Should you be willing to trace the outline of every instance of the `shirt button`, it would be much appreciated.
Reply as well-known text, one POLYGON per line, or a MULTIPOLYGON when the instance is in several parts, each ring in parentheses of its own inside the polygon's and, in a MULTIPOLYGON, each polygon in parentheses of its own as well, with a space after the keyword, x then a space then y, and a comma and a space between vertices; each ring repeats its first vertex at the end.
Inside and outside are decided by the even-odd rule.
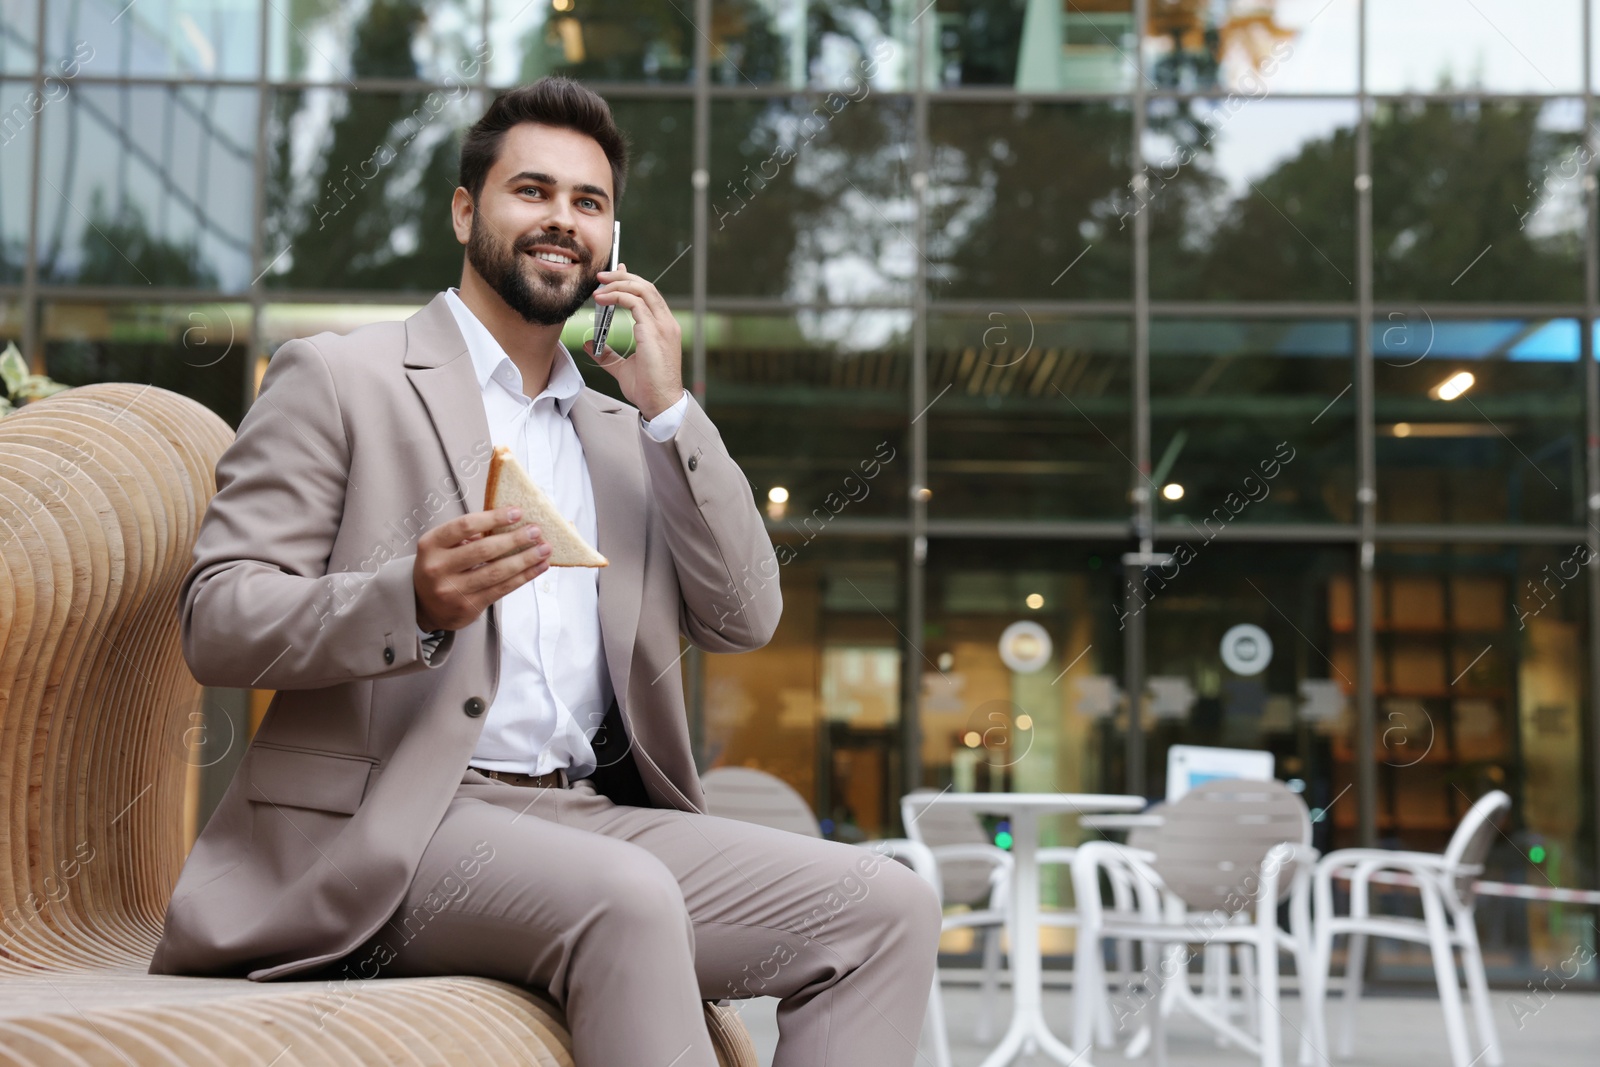
POLYGON ((698 465, 698 454, 690 456, 687 462, 688 469, 692 471, 696 470, 698 465))
POLYGON ((392 647, 385 647, 383 654, 384 659, 386 664, 392 664, 394 660, 394 652, 392 647))
POLYGON ((481 698, 474 696, 466 701, 463 707, 465 714, 469 717, 477 717, 482 715, 485 710, 485 703, 481 698))

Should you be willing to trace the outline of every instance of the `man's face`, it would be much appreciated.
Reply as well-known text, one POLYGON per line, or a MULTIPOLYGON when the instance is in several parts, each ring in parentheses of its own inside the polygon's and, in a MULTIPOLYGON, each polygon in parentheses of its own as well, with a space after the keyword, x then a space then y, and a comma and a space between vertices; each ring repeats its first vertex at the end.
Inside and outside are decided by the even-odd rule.
POLYGON ((611 168, 602 148, 593 139, 576 131, 523 122, 503 134, 498 158, 486 179, 474 210, 465 253, 471 266, 526 322, 539 325, 561 325, 581 308, 599 286, 598 273, 609 266, 613 214, 611 168))

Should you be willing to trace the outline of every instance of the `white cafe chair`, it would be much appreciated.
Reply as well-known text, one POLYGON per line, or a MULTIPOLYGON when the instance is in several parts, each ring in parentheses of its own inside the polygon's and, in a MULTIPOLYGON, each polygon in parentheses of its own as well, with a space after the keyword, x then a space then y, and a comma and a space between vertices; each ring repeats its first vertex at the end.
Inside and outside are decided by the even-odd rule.
POLYGON ((1500 820, 1510 808, 1511 798, 1497 789, 1483 796, 1471 807, 1455 831, 1444 854, 1358 848, 1333 851, 1318 863, 1314 879, 1316 946, 1315 979, 1308 1001, 1319 1020, 1324 1016, 1334 936, 1348 935, 1349 945, 1343 989, 1344 1008, 1336 1049, 1341 1056, 1352 1055, 1355 1009, 1360 998, 1368 937, 1384 937, 1428 945, 1431 951, 1453 1067, 1464 1067, 1481 1062, 1487 1067, 1500 1067, 1503 1059, 1490 1002, 1483 960, 1476 930, 1474 881, 1481 875, 1500 820), (1370 885, 1379 872, 1399 873, 1414 878, 1422 903, 1423 919, 1373 913, 1370 885), (1477 1058, 1471 1057, 1454 953, 1459 947, 1480 1045, 1477 1058), (1334 878, 1350 880, 1349 914, 1336 914, 1332 889, 1334 878))
MULTIPOLYGON (((1314 969, 1309 887, 1317 853, 1310 846, 1311 822, 1302 799, 1277 781, 1218 780, 1202 784, 1163 809, 1162 826, 1149 830, 1146 849, 1095 841, 1078 846, 1073 872, 1079 915, 1079 948, 1075 956, 1073 1046, 1084 1055, 1105 1036, 1099 1004, 1107 988, 1102 959, 1103 941, 1127 939, 1143 945, 1143 1007, 1134 1015, 1151 1028, 1157 1064, 1166 1063, 1165 1019, 1180 1007, 1235 1044, 1259 1056, 1262 1067, 1282 1067, 1282 1017, 1279 1006, 1279 952, 1288 949, 1302 978, 1314 969), (1198 997, 1190 987, 1188 945, 1247 945, 1254 963, 1244 975, 1254 1009, 1245 1028, 1238 1026, 1208 998, 1198 997), (1102 898, 1101 874, 1114 886, 1123 878, 1132 887, 1135 904, 1115 899, 1109 909, 1102 898), (1290 931, 1278 927, 1278 906, 1285 896, 1290 902, 1290 931)), ((1312 1024, 1301 1032, 1300 1062, 1309 1064, 1323 1044, 1312 1024)))

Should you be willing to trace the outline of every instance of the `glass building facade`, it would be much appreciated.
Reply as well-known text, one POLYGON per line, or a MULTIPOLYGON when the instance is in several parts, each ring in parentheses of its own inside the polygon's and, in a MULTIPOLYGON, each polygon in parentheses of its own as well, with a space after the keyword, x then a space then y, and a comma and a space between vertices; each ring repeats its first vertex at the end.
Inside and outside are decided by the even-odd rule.
MULTIPOLYGON (((406 316, 460 276, 462 253, 447 224, 460 133, 497 90, 555 72, 578 76, 608 98, 636 153, 625 199, 629 268, 654 280, 684 323, 686 379, 747 474, 778 547, 786 616, 769 646, 741 657, 690 653, 683 661, 701 765, 750 765, 778 774, 810 798, 830 835, 849 841, 898 832, 897 797, 910 788, 1164 792, 1166 750, 1177 743, 1268 749, 1316 813, 1319 848, 1368 843, 1439 850, 1474 797, 1500 786, 1516 800, 1490 874, 1508 882, 1596 885, 1600 667, 1600 393, 1594 339, 1600 296, 1595 155, 1598 0, 1223 0, 437 0, 0 0, 0 333, 58 381, 147 381, 197 398, 237 425, 275 348, 288 338, 406 316), (1271 660, 1253 675, 1228 668, 1222 643, 1242 623, 1266 631, 1271 660)), ((1595 939, 1579 910, 1487 900, 1480 910, 1492 973, 1517 982, 1595 939)), ((1379 952, 1382 974, 1429 976, 1425 957, 1379 952)), ((249 696, 212 693, 213 714, 237 714, 249 696)), ((214 796, 238 753, 208 771, 214 796)))

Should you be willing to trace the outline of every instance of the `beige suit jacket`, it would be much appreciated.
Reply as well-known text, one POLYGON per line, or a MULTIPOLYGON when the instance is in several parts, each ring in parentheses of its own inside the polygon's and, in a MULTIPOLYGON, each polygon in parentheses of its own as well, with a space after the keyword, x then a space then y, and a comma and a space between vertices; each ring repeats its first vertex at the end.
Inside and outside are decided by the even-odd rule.
MULTIPOLYGON (((442 642, 427 661, 417 635, 412 572, 417 537, 439 523, 482 508, 491 444, 480 388, 463 338, 441 294, 409 319, 288 342, 272 357, 256 400, 217 466, 217 484, 179 595, 183 654, 201 684, 278 691, 232 782, 184 864, 150 973, 246 976, 263 981, 325 966, 360 945, 395 911, 465 771, 499 681, 498 604, 442 642)), ((703 796, 692 756, 680 672, 680 634, 705 651, 740 652, 770 641, 781 614, 777 561, 750 486, 703 409, 691 398, 677 435, 663 443, 649 438, 634 408, 586 388, 570 410, 594 486, 598 548, 610 561, 599 573, 599 623, 617 705, 595 738, 600 789, 623 802, 704 812, 703 796)))

